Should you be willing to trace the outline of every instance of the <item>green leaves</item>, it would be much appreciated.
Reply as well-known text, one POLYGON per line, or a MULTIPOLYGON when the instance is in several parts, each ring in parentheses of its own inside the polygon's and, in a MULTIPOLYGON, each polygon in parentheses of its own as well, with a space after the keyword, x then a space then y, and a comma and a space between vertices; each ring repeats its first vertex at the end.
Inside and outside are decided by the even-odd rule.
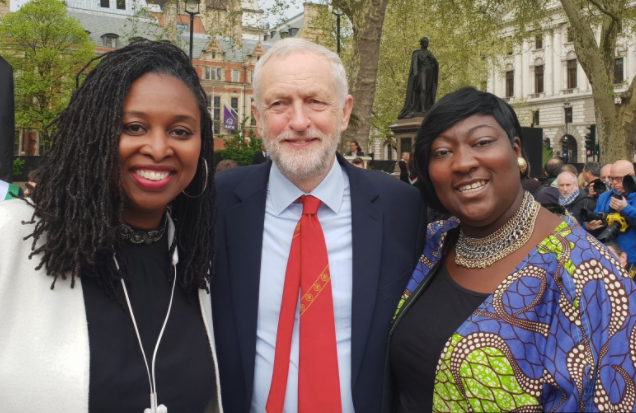
POLYGON ((14 67, 16 119, 16 128, 38 130, 41 139, 48 142, 54 131, 51 124, 62 110, 66 107, 75 88, 75 77, 84 65, 94 57, 94 44, 90 41, 87 33, 77 19, 68 16, 65 4, 57 0, 31 0, 16 12, 10 13, 0 20, 0 48, 2 56, 14 67))

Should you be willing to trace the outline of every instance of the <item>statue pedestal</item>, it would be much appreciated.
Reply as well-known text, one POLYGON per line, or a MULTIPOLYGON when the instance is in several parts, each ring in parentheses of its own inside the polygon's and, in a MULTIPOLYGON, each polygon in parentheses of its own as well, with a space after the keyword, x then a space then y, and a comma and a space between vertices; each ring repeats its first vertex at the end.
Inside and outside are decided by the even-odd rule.
MULTIPOLYGON (((395 136, 397 144, 397 152, 398 160, 400 160, 402 152, 411 152, 414 147, 415 139, 418 131, 424 119, 423 117, 413 117, 415 118, 398 119, 396 123, 390 126, 390 128, 395 136)), ((396 162, 395 172, 399 177, 399 167, 396 162)))

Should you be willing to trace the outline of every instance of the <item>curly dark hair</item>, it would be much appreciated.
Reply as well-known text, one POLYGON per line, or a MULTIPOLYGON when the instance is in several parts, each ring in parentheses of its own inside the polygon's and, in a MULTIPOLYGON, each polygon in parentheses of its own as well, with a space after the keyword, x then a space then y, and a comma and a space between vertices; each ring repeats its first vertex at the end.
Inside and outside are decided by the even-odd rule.
MULTIPOLYGON (((124 102, 132 83, 147 73, 169 75, 183 82, 195 96, 201 115, 201 155, 211 166, 213 158, 212 122, 208 111, 206 94, 187 55, 176 46, 160 42, 139 41, 95 59, 100 61, 86 77, 83 83, 74 93, 68 106, 56 120, 57 131, 53 137, 53 145, 44 158, 39 171, 40 181, 33 196, 34 215, 29 223, 36 223, 34 232, 24 239, 33 238, 30 258, 41 253, 41 260, 36 269, 44 267, 47 274, 53 277, 52 290, 59 276, 64 280, 70 273, 72 289, 76 277, 87 275, 96 279, 114 297, 119 288, 118 281, 126 275, 115 268, 112 257, 121 250, 123 244, 117 235, 124 203, 124 195, 121 185, 121 169, 119 153, 119 138, 122 132, 124 102)), ((206 176, 206 169, 200 160, 196 174, 185 191, 191 195, 200 194, 207 182, 207 188, 201 196, 193 199, 180 194, 171 202, 172 212, 171 216, 175 222, 175 238, 166 261, 170 260, 174 248, 178 245, 180 260, 177 271, 180 285, 189 292, 208 288, 214 261, 214 224, 216 216, 213 174, 206 176)), ((118 254, 119 263, 124 259, 118 254)))

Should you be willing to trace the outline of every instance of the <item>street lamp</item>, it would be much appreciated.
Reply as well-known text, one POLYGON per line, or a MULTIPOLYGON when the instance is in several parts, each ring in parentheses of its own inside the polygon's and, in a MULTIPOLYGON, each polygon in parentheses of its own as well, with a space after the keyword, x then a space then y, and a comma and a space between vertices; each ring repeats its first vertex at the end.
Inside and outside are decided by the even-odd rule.
POLYGON ((189 56, 192 61, 193 55, 193 28, 194 16, 199 14, 200 12, 199 8, 200 6, 199 0, 185 0, 185 12, 190 15, 190 39, 189 56))
POLYGON ((338 55, 340 55, 341 49, 341 39, 340 41, 341 36, 340 21, 340 16, 344 14, 343 13, 333 12, 332 13, 336 15, 337 19, 337 51, 338 55))
POLYGON ((568 125, 571 121, 571 106, 570 102, 566 100, 563 104, 564 109, 565 123, 565 133, 566 135, 563 141, 563 146, 562 148, 563 152, 563 156, 567 163, 569 160, 569 152, 568 137, 569 133, 568 129, 568 125))

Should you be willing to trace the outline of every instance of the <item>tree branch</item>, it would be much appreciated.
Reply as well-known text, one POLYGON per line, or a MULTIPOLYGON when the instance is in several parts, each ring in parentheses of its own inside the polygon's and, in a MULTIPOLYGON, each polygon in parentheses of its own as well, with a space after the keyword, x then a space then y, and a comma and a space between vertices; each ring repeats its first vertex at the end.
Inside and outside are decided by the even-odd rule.
POLYGON ((620 24, 620 19, 612 13, 610 12, 595 0, 588 0, 588 2, 592 4, 602 13, 613 19, 617 24, 620 24))

